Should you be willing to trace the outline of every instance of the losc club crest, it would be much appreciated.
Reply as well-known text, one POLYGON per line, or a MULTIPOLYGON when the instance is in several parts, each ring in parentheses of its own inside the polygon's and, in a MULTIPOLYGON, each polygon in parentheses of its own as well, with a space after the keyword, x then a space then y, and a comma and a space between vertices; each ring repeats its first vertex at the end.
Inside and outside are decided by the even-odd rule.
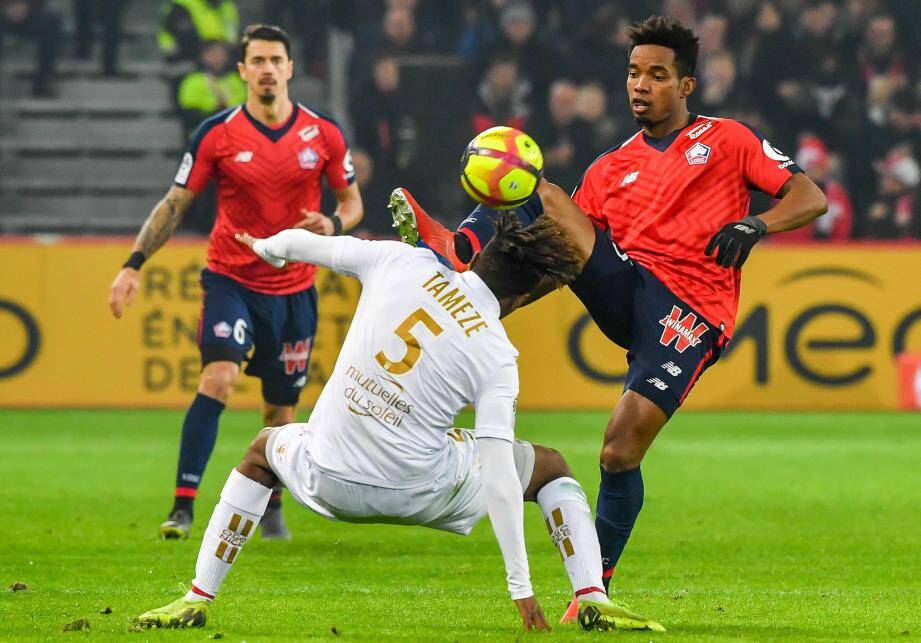
POLYGON ((703 143, 697 142, 685 152, 686 157, 688 164, 692 166, 697 165, 702 165, 707 163, 711 152, 711 148, 703 143))
POLYGON ((306 170, 315 169, 317 166, 319 159, 318 153, 311 147, 307 147, 298 153, 298 160, 301 167, 306 170))

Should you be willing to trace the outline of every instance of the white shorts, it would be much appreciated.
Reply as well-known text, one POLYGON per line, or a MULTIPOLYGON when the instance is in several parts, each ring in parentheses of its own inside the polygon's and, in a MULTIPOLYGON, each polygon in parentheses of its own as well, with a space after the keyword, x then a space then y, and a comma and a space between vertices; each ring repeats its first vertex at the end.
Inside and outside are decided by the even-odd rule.
MULTIPOLYGON (((465 429, 453 429, 445 437, 450 448, 455 449, 455 470, 428 483, 413 488, 393 489, 363 484, 336 477, 316 466, 310 455, 311 432, 306 424, 298 423, 273 428, 266 443, 266 455, 271 468, 298 502, 325 518, 356 523, 386 523, 425 526, 466 536, 487 512, 485 497, 481 485, 476 441, 472 432, 465 429)), ((516 441, 513 445, 516 468, 523 490, 527 488, 533 473, 535 459, 534 448, 528 442, 516 441)))

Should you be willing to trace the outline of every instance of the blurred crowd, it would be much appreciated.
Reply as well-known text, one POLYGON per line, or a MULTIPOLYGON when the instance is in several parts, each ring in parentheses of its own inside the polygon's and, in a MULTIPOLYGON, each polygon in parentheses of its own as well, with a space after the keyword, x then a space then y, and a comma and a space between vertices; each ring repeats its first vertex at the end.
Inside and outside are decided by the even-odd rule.
MULTIPOLYGON (((827 191, 830 212, 807 229, 784 235, 777 240, 901 239, 921 237, 921 63, 921 4, 915 0, 582 0, 474 0, 452 3, 421 0, 356 3, 352 25, 360 55, 353 60, 351 113, 356 125, 355 144, 366 150, 374 166, 397 167, 402 122, 400 82, 401 60, 427 54, 454 54, 464 59, 467 75, 466 92, 456 87, 457 99, 469 104, 468 135, 497 123, 524 128, 536 138, 546 155, 546 176, 571 189, 594 156, 628 138, 638 129, 626 105, 625 82, 629 24, 655 13, 665 13, 693 26, 700 39, 699 86, 688 105, 693 113, 738 118, 765 132, 776 146, 788 152, 827 191)), ((762 199, 754 207, 767 207, 762 199)))
MULTIPOLYGON (((910 0, 426 0, 262 0, 262 18, 290 31, 298 73, 325 79, 329 68, 327 35, 331 27, 351 33, 354 46, 348 65, 348 120, 357 173, 367 203, 381 203, 395 184, 418 186, 443 210, 470 205, 459 201, 455 164, 464 143, 476 132, 499 123, 522 128, 534 136, 544 151, 547 177, 571 190, 592 159, 637 131, 626 103, 625 80, 629 25, 654 13, 668 14, 693 27, 700 38, 699 85, 688 104, 692 112, 740 119, 765 132, 775 145, 792 156, 829 195, 829 213, 807 229, 784 235, 785 239, 921 239, 921 75, 921 2, 910 0)), ((157 37, 186 134, 205 116, 245 99, 245 89, 235 72, 240 20, 235 0, 158 0, 160 11, 157 37)), ((38 41, 34 92, 48 96, 62 36, 61 17, 43 0, 0 0, 0 38, 11 33, 38 41)), ((73 0, 76 30, 75 56, 88 57, 99 41, 102 74, 117 75, 120 18, 130 0, 73 0)))

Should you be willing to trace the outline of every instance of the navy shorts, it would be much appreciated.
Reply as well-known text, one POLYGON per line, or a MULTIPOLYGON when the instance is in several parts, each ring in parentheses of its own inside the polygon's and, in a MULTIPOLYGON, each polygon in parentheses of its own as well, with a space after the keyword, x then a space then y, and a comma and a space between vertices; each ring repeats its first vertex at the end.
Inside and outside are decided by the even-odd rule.
POLYGON ((206 269, 201 274, 203 300, 198 338, 203 367, 214 361, 248 362, 244 373, 261 378, 263 400, 277 406, 295 405, 307 381, 309 360, 317 325, 317 294, 314 287, 286 295, 273 295, 256 292, 228 277, 206 269))
POLYGON ((718 360, 727 340, 720 329, 712 325, 690 306, 673 293, 649 271, 631 260, 622 252, 604 231, 596 230, 596 240, 592 255, 571 289, 578 296, 601 331, 610 339, 627 350, 628 368, 624 390, 632 390, 652 401, 670 418, 677 410, 705 369, 718 360))

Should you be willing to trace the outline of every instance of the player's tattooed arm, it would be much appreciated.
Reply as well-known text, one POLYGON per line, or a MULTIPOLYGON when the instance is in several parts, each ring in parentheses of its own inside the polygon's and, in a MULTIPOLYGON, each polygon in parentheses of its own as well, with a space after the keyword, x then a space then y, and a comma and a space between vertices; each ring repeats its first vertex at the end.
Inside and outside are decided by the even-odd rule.
POLYGON ((138 235, 133 249, 143 253, 145 258, 149 258, 166 243, 178 227, 188 208, 195 197, 195 192, 174 185, 165 196, 155 205, 138 235))

